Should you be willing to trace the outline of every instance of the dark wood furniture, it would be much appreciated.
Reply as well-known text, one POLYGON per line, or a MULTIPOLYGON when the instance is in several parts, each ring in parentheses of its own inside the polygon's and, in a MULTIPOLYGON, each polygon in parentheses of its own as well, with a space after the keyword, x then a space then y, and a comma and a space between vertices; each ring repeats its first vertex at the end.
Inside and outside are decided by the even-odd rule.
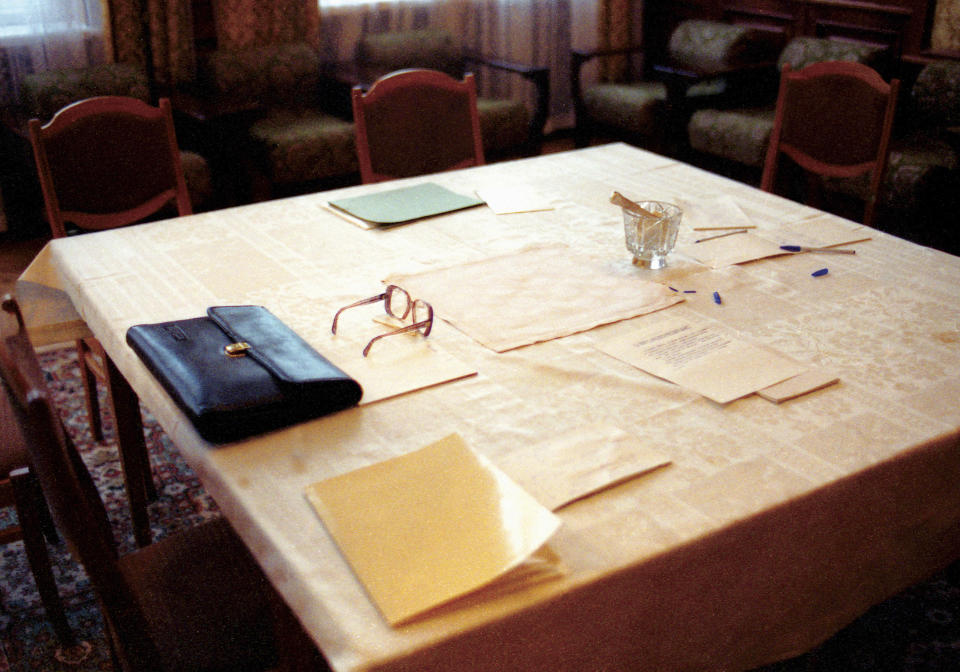
POLYGON ((806 173, 806 202, 821 207, 821 178, 856 178, 869 175, 869 183, 862 222, 869 226, 873 225, 877 198, 884 180, 888 157, 888 150, 900 80, 885 81, 869 66, 852 62, 829 61, 812 65, 794 72, 785 64, 780 86, 773 128, 763 171, 761 189, 770 192, 776 191, 778 170, 782 157, 787 157, 806 173))
POLYGON ((442 72, 426 69, 409 69, 392 73, 376 81, 368 91, 356 86, 352 92, 352 99, 358 158, 362 182, 369 183, 485 164, 477 104, 476 85, 472 73, 458 80, 442 72))
MULTIPOLYGON (((276 669, 279 655, 275 632, 298 643, 305 636, 244 546, 223 517, 190 528, 120 557, 101 497, 77 450, 71 443, 50 400, 17 303, 8 296, 3 299, 0 321, 0 372, 4 392, 30 452, 37 476, 56 522, 89 577, 99 601, 115 669, 150 671, 256 670, 276 669)), ((318 651, 301 645, 297 648, 313 655, 313 669, 325 669, 318 651)))
MULTIPOLYGON (((29 135, 51 231, 55 238, 66 237, 68 224, 82 231, 110 229, 137 223, 172 206, 180 216, 193 214, 183 172, 169 99, 162 99, 156 107, 135 98, 120 96, 103 96, 79 101, 64 108, 44 125, 38 118, 29 121, 29 135)), ((98 381, 107 386, 108 398, 116 419, 136 542, 142 547, 152 541, 146 502, 155 492, 143 437, 139 407, 134 396, 115 389, 117 385, 110 371, 111 362, 96 338, 77 340, 78 360, 80 364, 90 425, 96 439, 103 439, 97 388, 98 381)))

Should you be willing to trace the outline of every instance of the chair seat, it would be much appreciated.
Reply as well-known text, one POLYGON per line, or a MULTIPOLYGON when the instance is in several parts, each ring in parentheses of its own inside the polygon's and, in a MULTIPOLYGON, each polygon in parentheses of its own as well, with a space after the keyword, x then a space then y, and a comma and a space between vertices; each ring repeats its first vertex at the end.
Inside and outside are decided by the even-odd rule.
POLYGON ((528 141, 531 115, 523 101, 482 98, 478 98, 477 103, 481 132, 485 154, 494 155, 508 152, 522 145, 528 141))
POLYGON ((711 109, 704 109, 694 112, 688 124, 688 137, 691 146, 694 150, 737 162, 748 166, 761 167, 765 157, 770 136, 774 123, 774 110, 770 108, 746 108, 729 110, 711 109))
POLYGON ((271 598, 267 582, 244 546, 225 519, 218 518, 180 532, 121 558, 120 567, 137 597, 155 641, 167 645, 160 652, 164 669, 186 672, 190 670, 235 670, 262 669, 273 664, 263 652, 270 652, 273 633, 268 605, 271 598), (207 553, 197 556, 196 548, 211 549, 207 553), (263 590, 237 589, 253 585, 263 590), (213 583, 208 577, 220 577, 213 583))
POLYGON ((593 86, 585 89, 582 94, 582 102, 589 116, 598 123, 619 128, 638 135, 652 135, 660 129, 659 116, 666 98, 666 88, 662 83, 654 82, 631 84, 607 83, 593 86))
POLYGON ((250 134, 273 182, 301 182, 358 172, 353 124, 340 118, 313 110, 296 111, 280 110, 273 111, 250 126, 250 134))

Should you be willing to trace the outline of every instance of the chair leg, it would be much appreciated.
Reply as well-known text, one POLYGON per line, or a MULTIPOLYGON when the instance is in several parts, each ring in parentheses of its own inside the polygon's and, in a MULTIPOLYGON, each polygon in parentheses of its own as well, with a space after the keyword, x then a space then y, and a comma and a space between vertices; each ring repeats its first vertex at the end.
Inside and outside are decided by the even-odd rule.
POLYGON ((97 390, 97 378, 94 371, 89 366, 87 360, 88 347, 83 340, 78 340, 76 344, 78 361, 84 390, 84 394, 88 420, 94 440, 101 443, 104 439, 99 401, 97 390))
POLYGON ((138 547, 149 546, 152 540, 147 504, 150 489, 153 485, 138 399, 129 384, 108 356, 104 353, 104 361, 107 372, 108 388, 115 415, 118 448, 124 473, 125 486, 131 511, 134 536, 138 547))
MULTIPOLYGON (((93 362, 85 359, 88 369, 93 371, 96 378, 103 381, 107 388, 107 402, 116 422, 118 415, 113 392, 109 379, 107 368, 108 357, 102 346, 94 338, 82 343, 93 362)), ((130 472, 130 474, 139 474, 143 481, 148 501, 156 501, 157 493, 150 469, 149 458, 144 441, 140 440, 131 443, 132 449, 139 450, 142 445, 143 456, 132 465, 139 470, 142 466, 142 471, 130 472)), ((134 396, 130 401, 134 408, 130 411, 132 422, 140 423, 139 400, 134 396)), ((126 418, 120 418, 118 422, 118 437, 119 435, 119 425, 124 422, 126 418)), ((124 445, 118 441, 121 447, 124 445)), ((120 454, 122 460, 124 455, 120 454)))
POLYGON ((20 522, 27 558, 34 576, 43 605, 48 618, 62 647, 66 649, 77 645, 77 641, 73 632, 68 623, 52 570, 49 556, 42 530, 44 523, 44 512, 49 520, 49 511, 38 482, 32 472, 24 468, 11 472, 10 479, 14 489, 17 514, 20 522))

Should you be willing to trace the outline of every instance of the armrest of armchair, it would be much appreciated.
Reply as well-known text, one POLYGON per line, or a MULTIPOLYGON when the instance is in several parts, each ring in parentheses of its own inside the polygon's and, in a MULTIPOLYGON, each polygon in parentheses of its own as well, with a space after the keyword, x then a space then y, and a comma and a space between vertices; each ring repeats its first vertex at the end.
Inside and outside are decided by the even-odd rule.
POLYGON ((532 139, 541 137, 549 114, 550 90, 549 68, 541 66, 534 66, 486 57, 478 54, 465 53, 463 57, 466 65, 478 65, 516 74, 531 82, 535 86, 537 97, 535 111, 530 123, 530 135, 532 139))
POLYGON ((705 82, 723 79, 726 83, 723 92, 715 94, 715 103, 727 106, 758 106, 776 99, 779 71, 776 60, 736 65, 707 72, 689 68, 675 63, 656 64, 652 68, 655 78, 664 83, 667 89, 667 102, 674 109, 679 111, 688 105, 688 93, 692 87, 705 82))
POLYGON ((645 47, 638 45, 619 48, 610 48, 586 50, 571 49, 571 89, 575 111, 578 117, 583 116, 582 81, 581 73, 584 65, 595 58, 613 56, 626 56, 637 54, 644 55, 645 47))

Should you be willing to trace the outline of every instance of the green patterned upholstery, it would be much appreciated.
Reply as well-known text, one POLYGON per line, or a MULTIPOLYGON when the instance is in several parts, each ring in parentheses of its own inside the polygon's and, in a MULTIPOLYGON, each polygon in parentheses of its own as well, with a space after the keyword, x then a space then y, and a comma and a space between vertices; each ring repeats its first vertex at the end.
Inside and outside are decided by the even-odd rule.
POLYGON ((939 61, 927 64, 920 72, 911 90, 911 97, 920 125, 960 126, 960 61, 939 61))
POLYGON ((262 152, 270 171, 270 177, 273 182, 280 183, 306 182, 353 173, 359 170, 357 162, 353 123, 316 110, 277 110, 252 124, 249 133, 262 152))
POLYGON ((279 184, 303 183, 330 177, 351 175, 358 171, 353 126, 351 122, 324 112, 320 104, 320 73, 322 62, 319 53, 307 43, 288 43, 240 51, 215 51, 208 57, 203 74, 203 82, 214 95, 240 107, 246 105, 263 107, 263 115, 248 128, 257 167, 274 187, 279 184))
MULTIPOLYGON (((692 115, 687 127, 689 144, 694 150, 740 164, 758 168, 762 167, 774 121, 774 100, 767 104, 743 109, 699 109, 692 115)), ((873 65, 882 57, 885 51, 882 47, 854 42, 808 37, 796 37, 789 42, 778 58, 779 69, 789 62, 792 69, 801 69, 813 63, 829 60, 853 61, 873 65)))
POLYGON ((239 105, 251 103, 283 108, 309 106, 313 104, 319 82, 321 62, 319 54, 307 43, 289 43, 238 51, 217 50, 208 56, 203 73, 207 87, 214 93, 239 105))
MULTIPOLYGON (((667 49, 671 63, 684 69, 704 74, 716 73, 770 57, 770 41, 762 32, 750 27, 703 20, 690 20, 679 23, 671 35, 667 49)), ((603 82, 584 88, 580 93, 580 108, 578 112, 578 125, 588 123, 628 133, 632 136, 653 137, 665 134, 667 89, 663 83, 652 81, 634 82, 603 82)), ((685 91, 687 101, 695 108, 726 91, 728 82, 723 76, 699 81, 685 91)))
POLYGON ((795 37, 785 47, 778 60, 780 68, 788 62, 793 70, 798 70, 814 63, 829 61, 844 61, 857 62, 876 68, 887 51, 886 47, 844 40, 835 40, 827 38, 805 37, 795 37))
POLYGON ((948 128, 960 126, 960 61, 939 61, 926 64, 921 70, 911 88, 902 119, 910 122, 900 124, 891 143, 889 165, 883 195, 882 228, 929 245, 951 249, 956 254, 960 249, 960 229, 957 225, 957 209, 960 205, 960 135, 948 128))
POLYGON ((437 29, 415 29, 411 30, 366 34, 358 42, 355 53, 357 62, 390 71, 409 68, 426 68, 438 70, 458 78, 462 77, 464 65, 461 47, 449 32, 437 29))
POLYGON ((69 104, 86 98, 109 95, 132 97, 146 101, 149 95, 147 80, 143 71, 137 66, 119 63, 112 63, 80 69, 48 70, 30 74, 24 77, 21 88, 21 101, 30 116, 38 118, 46 122, 59 110, 69 104))
POLYGON ((731 68, 756 62, 763 59, 767 54, 769 41, 763 38, 763 34, 752 27, 704 20, 689 20, 680 23, 671 35, 668 48, 670 58, 675 62, 689 69, 704 73, 716 73, 731 68))
MULTIPOLYGON (((462 47, 448 31, 428 28, 365 34, 358 42, 355 53, 358 64, 387 72, 409 68, 426 68, 439 70, 460 79, 466 70, 462 47)), ((485 156, 492 156, 515 153, 529 141, 530 135, 531 114, 523 100, 499 99, 478 96, 478 110, 485 156)))
MULTIPOLYGON (((25 76, 21 86, 21 104, 26 118, 38 118, 46 122, 59 110, 74 102, 92 97, 112 95, 136 98, 145 101, 149 100, 149 89, 145 73, 138 66, 122 63, 111 63, 79 69, 66 69, 42 71, 25 76)), ((195 210, 200 209, 213 193, 211 170, 205 158, 195 152, 181 150, 181 159, 192 205, 195 210)))

